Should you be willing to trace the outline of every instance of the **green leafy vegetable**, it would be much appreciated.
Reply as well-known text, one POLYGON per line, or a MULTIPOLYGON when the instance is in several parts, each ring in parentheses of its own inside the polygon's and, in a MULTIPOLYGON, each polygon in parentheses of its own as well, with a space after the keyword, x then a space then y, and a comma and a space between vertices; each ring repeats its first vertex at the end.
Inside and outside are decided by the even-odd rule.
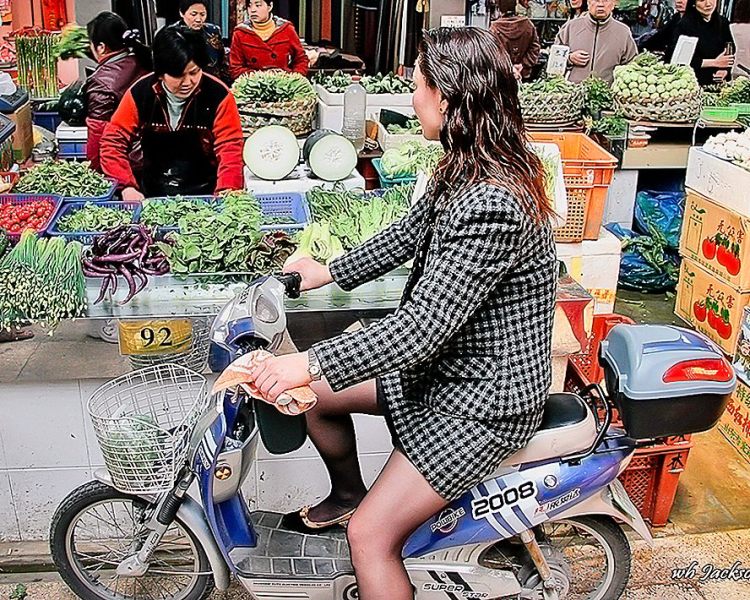
POLYGON ((297 235, 298 248, 289 259, 289 263, 304 257, 310 257, 322 263, 329 264, 331 260, 343 254, 344 250, 340 239, 330 233, 330 226, 328 222, 314 222, 309 225, 301 232, 297 235))
POLYGON ((57 228, 62 232, 101 232, 117 226, 132 223, 133 213, 132 209, 125 207, 117 208, 89 203, 86 203, 83 207, 63 215, 58 221, 57 228))
POLYGON ((344 249, 351 249, 372 237, 406 214, 409 209, 413 185, 398 186, 391 188, 382 196, 370 194, 365 195, 361 191, 347 190, 341 184, 337 184, 330 190, 320 187, 313 188, 306 194, 316 222, 327 223, 331 236, 337 237, 344 249))
POLYGON ((421 172, 430 175, 444 154, 442 147, 437 145, 429 145, 416 141, 409 141, 396 148, 392 148, 384 152, 380 163, 384 175, 389 178, 400 178, 413 176, 421 172))
POLYGON ((101 196, 108 192, 111 188, 111 182, 101 175, 91 169, 88 162, 60 161, 48 159, 30 169, 16 184, 14 191, 19 193, 42 194, 58 194, 66 197, 87 198, 101 196))
POLYGON ((612 91, 608 83, 602 79, 592 74, 582 82, 586 96, 585 106, 589 114, 596 115, 600 114, 604 110, 612 110, 614 100, 612 91))
POLYGON ((405 125, 390 124, 385 127, 389 134, 411 134, 418 135, 423 133, 421 125, 417 118, 412 118, 407 121, 405 125))
POLYGON ((259 71, 241 75, 232 86, 232 91, 239 105, 257 102, 283 102, 302 99, 316 98, 316 94, 312 85, 305 77, 297 73, 290 73, 270 71, 259 71))
POLYGON ((204 200, 193 198, 184 198, 180 195, 173 198, 149 199, 144 201, 140 218, 140 222, 150 227, 177 227, 180 219, 184 216, 192 213, 209 214, 215 212, 219 205, 212 206, 204 200))
MULTIPOLYGON (((389 94, 412 93, 415 88, 415 84, 411 81, 391 73, 385 75, 379 74, 372 76, 365 76, 361 78, 360 82, 365 89, 369 94, 389 94)), ((314 77, 313 82, 322 86, 330 93, 343 93, 352 82, 352 76, 337 70, 331 75, 327 75, 320 73, 314 77)))
POLYGON ((64 26, 62 32, 55 45, 55 55, 62 60, 73 58, 84 58, 88 56, 89 45, 89 41, 86 28, 73 23, 64 26))

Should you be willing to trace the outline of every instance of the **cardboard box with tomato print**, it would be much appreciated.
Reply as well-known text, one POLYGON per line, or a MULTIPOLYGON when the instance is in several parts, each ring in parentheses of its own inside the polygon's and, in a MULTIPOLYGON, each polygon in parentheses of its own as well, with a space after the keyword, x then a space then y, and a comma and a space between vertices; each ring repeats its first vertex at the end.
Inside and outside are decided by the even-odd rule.
POLYGON ((718 278, 690 259, 684 259, 682 263, 677 293, 675 313, 717 343, 727 354, 734 356, 744 308, 750 301, 750 293, 742 293, 718 278))
POLYGON ((680 245, 680 255, 695 261, 722 280, 740 291, 750 291, 750 251, 750 217, 741 215, 692 191, 688 191, 685 208, 680 245))

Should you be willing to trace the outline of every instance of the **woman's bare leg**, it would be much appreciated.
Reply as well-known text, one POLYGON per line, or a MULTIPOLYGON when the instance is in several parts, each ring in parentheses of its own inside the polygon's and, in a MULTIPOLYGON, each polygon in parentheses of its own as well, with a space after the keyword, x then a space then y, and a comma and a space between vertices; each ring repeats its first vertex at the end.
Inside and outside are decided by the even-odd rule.
POLYGON ((402 453, 394 450, 374 485, 359 506, 347 528, 352 560, 358 585, 360 600, 413 600, 414 593, 401 556, 404 543, 410 534, 430 517, 442 509, 448 503, 430 485, 402 453))
POLYGON ((331 493, 323 502, 310 509, 308 516, 313 522, 324 522, 339 516, 358 506, 367 492, 362 476, 357 454, 356 437, 351 413, 357 413, 374 415, 379 414, 376 397, 375 381, 371 380, 335 393, 325 381, 315 382, 311 386, 318 396, 318 403, 307 415, 308 434, 323 459, 331 480, 331 493))

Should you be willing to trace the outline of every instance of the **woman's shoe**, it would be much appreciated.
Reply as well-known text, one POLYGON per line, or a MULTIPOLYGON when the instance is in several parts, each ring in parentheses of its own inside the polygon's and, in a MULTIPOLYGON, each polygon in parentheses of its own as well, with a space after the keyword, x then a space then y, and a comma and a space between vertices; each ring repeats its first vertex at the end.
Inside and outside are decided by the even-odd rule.
POLYGON ((286 529, 302 533, 313 534, 321 533, 339 527, 346 528, 348 522, 356 509, 352 509, 344 514, 327 521, 319 522, 310 520, 308 516, 311 506, 305 506, 301 510, 288 513, 282 518, 282 526, 286 529))

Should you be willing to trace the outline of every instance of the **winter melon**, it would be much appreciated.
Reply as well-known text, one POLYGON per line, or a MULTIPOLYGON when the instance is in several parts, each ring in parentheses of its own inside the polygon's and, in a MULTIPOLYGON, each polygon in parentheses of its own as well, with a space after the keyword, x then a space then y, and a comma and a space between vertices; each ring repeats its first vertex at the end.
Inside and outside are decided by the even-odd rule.
POLYGON ((246 140, 243 151, 243 158, 246 165, 253 174, 260 179, 276 181, 283 179, 292 173, 298 165, 300 157, 300 149, 296 137, 292 131, 287 128, 277 125, 271 125, 259 129, 246 140))
POLYGON ((340 134, 331 130, 319 130, 309 136, 303 148, 303 158, 313 175, 323 180, 332 182, 347 179, 355 168, 357 164, 357 151, 349 140, 340 134))

